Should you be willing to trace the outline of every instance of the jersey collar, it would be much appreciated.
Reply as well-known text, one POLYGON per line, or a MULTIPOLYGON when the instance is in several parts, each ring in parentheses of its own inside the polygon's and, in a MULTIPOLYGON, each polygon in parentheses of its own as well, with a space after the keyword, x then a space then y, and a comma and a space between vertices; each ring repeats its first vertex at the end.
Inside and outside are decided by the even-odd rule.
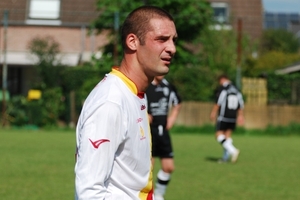
POLYGON ((132 92, 140 98, 144 98, 144 92, 138 92, 137 88, 134 82, 131 80, 121 72, 120 72, 118 67, 113 67, 111 72, 109 73, 119 77, 127 86, 132 92))

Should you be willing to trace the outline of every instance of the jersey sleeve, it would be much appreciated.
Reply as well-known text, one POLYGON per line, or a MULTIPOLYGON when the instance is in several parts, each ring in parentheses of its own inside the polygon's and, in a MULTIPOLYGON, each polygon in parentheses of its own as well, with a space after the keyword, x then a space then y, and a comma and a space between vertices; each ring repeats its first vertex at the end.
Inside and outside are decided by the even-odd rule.
POLYGON ((218 98, 216 102, 218 106, 219 104, 221 107, 222 102, 224 102, 226 100, 227 96, 227 91, 226 90, 222 90, 220 93, 220 96, 219 94, 218 98))
POLYGON ((149 102, 147 94, 146 92, 144 97, 145 97, 146 104, 147 106, 147 110, 148 114, 151 114, 150 104, 150 100, 149 102))
POLYGON ((219 86, 219 87, 215 89, 214 94, 214 99, 215 103, 217 103, 221 92, 222 92, 223 87, 219 86))
POLYGON ((177 105, 181 103, 182 101, 182 100, 178 92, 177 91, 176 87, 174 85, 170 85, 171 92, 170 95, 170 100, 172 105, 177 105))
POLYGON ((238 95, 239 104, 239 108, 242 109, 244 108, 244 102, 243 97, 241 93, 238 93, 237 97, 238 95))
POLYGON ((79 199, 104 199, 108 192, 107 187, 109 183, 108 180, 110 176, 116 152, 117 152, 118 148, 125 138, 125 120, 123 116, 122 111, 117 104, 110 102, 106 102, 98 108, 89 116, 83 117, 82 121, 78 121, 81 125, 77 127, 77 147, 80 147, 77 153, 77 158, 75 170, 76 172, 76 194, 79 199))

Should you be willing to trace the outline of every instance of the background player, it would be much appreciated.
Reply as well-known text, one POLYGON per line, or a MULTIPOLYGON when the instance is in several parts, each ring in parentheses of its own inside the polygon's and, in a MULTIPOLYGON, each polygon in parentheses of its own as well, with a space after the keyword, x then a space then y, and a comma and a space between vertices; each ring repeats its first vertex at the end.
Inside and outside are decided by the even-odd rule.
POLYGON ((163 197, 166 191, 167 186, 170 180, 171 174, 174 170, 173 151, 169 131, 173 126, 175 122, 179 112, 181 105, 181 99, 178 94, 175 87, 171 84, 162 76, 156 76, 146 91, 146 96, 148 103, 148 109, 152 138, 152 160, 153 166, 155 157, 160 157, 161 167, 157 175, 157 179, 156 184, 154 191, 155 196, 155 200, 163 200, 163 197))
POLYGON ((212 109, 210 118, 215 121, 217 116, 216 129, 216 133, 215 135, 218 142, 222 145, 224 149, 224 153, 223 157, 220 161, 226 162, 231 156, 231 162, 236 162, 238 158, 240 151, 234 147, 232 138, 231 136, 233 131, 236 127, 236 122, 242 125, 244 122, 244 117, 243 113, 244 103, 242 95, 238 90, 231 82, 227 76, 228 75, 221 75, 218 79, 220 86, 218 89, 216 96, 216 102, 212 109))

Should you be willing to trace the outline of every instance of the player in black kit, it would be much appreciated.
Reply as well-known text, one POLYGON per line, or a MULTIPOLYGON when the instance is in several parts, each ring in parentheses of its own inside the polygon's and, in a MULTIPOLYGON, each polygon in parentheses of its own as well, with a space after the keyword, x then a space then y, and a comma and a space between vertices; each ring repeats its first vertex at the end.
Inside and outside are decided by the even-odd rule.
POLYGON ((244 124, 244 117, 243 113, 244 103, 242 95, 235 86, 234 86, 226 75, 222 75, 218 78, 220 86, 216 95, 216 102, 212 110, 210 117, 213 120, 217 120, 216 125, 216 138, 218 142, 222 145, 224 149, 224 153, 223 158, 219 161, 226 162, 231 156, 231 162, 236 162, 238 158, 240 151, 233 146, 233 141, 231 137, 232 132, 236 127, 236 121, 240 124, 244 124))
POLYGON ((148 111, 151 130, 152 138, 152 161, 154 166, 154 159, 158 157, 161 162, 161 168, 157 175, 157 179, 155 188, 154 193, 156 200, 163 200, 163 197, 166 191, 167 186, 170 180, 171 173, 174 171, 173 151, 169 131, 173 126, 175 122, 179 112, 181 104, 181 99, 176 90, 176 88, 165 79, 164 80, 164 76, 156 76, 152 82, 149 86, 146 92, 146 96, 148 103, 148 111))

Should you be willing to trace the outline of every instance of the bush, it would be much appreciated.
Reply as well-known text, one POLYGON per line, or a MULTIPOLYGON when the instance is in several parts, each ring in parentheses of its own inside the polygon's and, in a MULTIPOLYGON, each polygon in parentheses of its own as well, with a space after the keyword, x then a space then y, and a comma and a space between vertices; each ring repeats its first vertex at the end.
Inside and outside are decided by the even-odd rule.
POLYGON ((299 91, 300 85, 300 74, 294 73, 296 74, 279 75, 273 73, 269 74, 268 73, 267 81, 268 95, 268 99, 269 103, 280 103, 299 104, 300 102, 300 97, 298 93, 298 95, 294 94, 296 95, 295 99, 292 99, 293 88, 294 89, 298 89, 299 91))
POLYGON ((16 126, 22 126, 26 124, 28 124, 29 120, 27 112, 28 102, 26 98, 22 96, 15 96, 11 98, 7 105, 7 110, 6 110, 8 117, 9 115, 8 119, 10 124, 16 126))
POLYGON ((217 87, 216 75, 213 74, 208 68, 192 66, 193 67, 181 67, 167 75, 167 79, 176 86, 178 92, 184 101, 202 101, 207 102, 213 100, 213 89, 217 87))
POLYGON ((10 125, 15 126, 22 126, 33 125, 41 127, 46 126, 56 126, 58 120, 61 112, 63 111, 65 107, 63 102, 64 100, 62 93, 61 88, 54 88, 45 90, 42 94, 42 98, 38 100, 29 100, 25 98, 27 97, 21 96, 16 96, 12 98, 10 102, 8 102, 7 113, 10 125))
POLYGON ((293 33, 286 30, 280 29, 269 29, 264 31, 261 40, 261 50, 263 53, 271 51, 279 51, 287 53, 297 53, 299 49, 299 42, 295 35, 293 33))

